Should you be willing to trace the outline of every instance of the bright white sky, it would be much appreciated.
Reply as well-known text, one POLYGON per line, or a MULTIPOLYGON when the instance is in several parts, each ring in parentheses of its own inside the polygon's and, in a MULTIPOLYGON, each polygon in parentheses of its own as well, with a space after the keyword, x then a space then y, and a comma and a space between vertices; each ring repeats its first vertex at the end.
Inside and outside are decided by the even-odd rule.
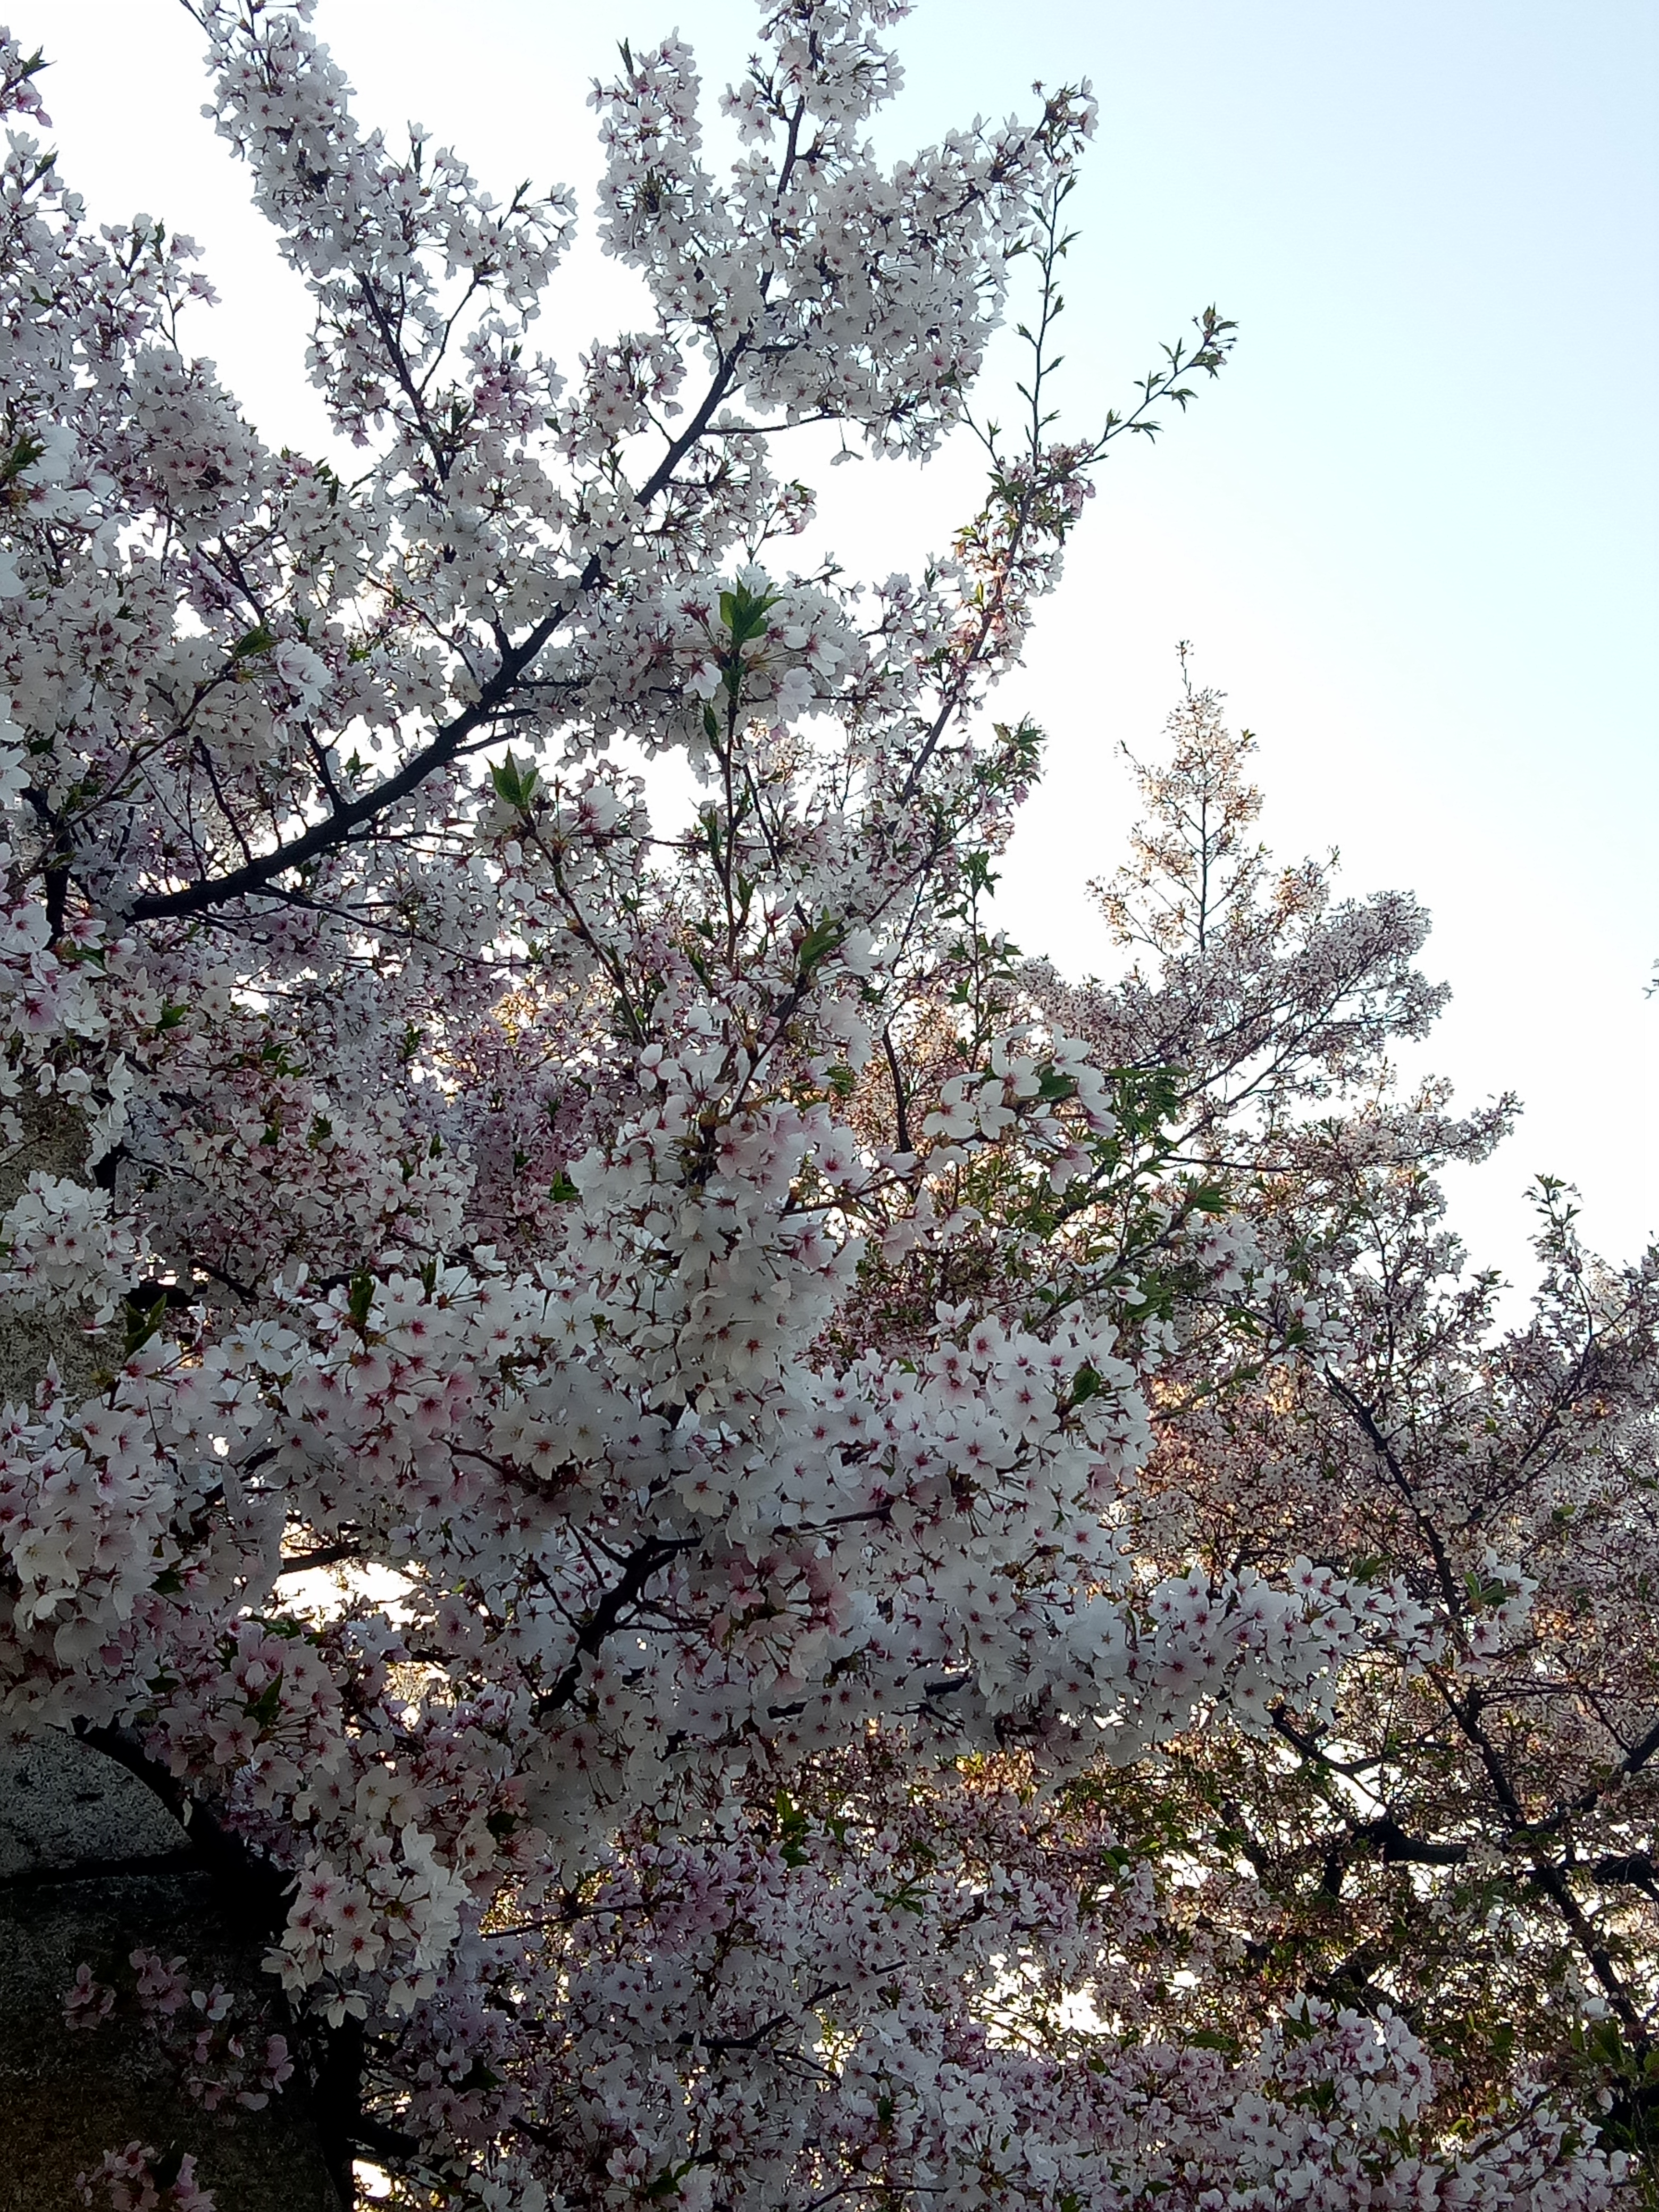
MULTIPOLYGON (((1285 858, 1339 847, 1349 889, 1411 888, 1437 917, 1426 965, 1454 985, 1454 1005, 1413 1067, 1444 1071, 1470 1103, 1513 1087, 1528 1112, 1494 1164, 1456 1182, 1454 1215, 1480 1259, 1528 1276, 1526 1184, 1540 1170, 1577 1182, 1591 1241, 1626 1259, 1659 1227, 1655 1119, 1659 1006, 1644 994, 1659 947, 1653 658, 1658 477, 1650 364, 1659 353, 1653 265, 1659 15, 1650 0, 927 0, 899 34, 909 84, 879 132, 890 155, 1029 100, 1029 82, 1093 79, 1103 117, 1077 209, 1064 401, 1085 425, 1212 298, 1243 325, 1237 361, 1164 441, 1112 463, 1002 716, 1030 712, 1051 732, 1050 769, 1006 866, 1000 910, 1019 942, 1079 973, 1111 959, 1082 887, 1115 863, 1133 806, 1116 747, 1152 744, 1176 690, 1175 641, 1194 640, 1198 672, 1259 735, 1267 838, 1285 858)), ((12 27, 55 58, 44 88, 66 175, 106 220, 143 210, 198 238, 224 303, 195 335, 267 436, 317 448, 324 437, 301 374, 305 307, 200 109, 199 33, 171 0, 16 0, 12 27)), ((625 32, 641 42, 678 27, 718 88, 738 72, 756 19, 745 0, 322 0, 317 27, 345 62, 369 120, 422 120, 503 193, 523 177, 591 190, 597 159, 586 92, 625 32)), ((826 478, 807 449, 797 466, 826 490, 824 534, 858 574, 913 566, 977 504, 972 453, 951 453, 932 468, 849 466, 826 478)), ((544 315, 544 345, 570 361, 591 335, 640 320, 635 295, 587 242, 544 315)))

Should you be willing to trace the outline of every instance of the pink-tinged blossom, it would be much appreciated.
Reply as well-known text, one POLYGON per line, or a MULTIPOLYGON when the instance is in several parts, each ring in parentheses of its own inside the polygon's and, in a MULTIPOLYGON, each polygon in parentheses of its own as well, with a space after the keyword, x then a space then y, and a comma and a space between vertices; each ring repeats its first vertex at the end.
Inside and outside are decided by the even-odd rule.
POLYGON ((98 2167, 77 2175, 75 2185, 81 2202, 98 2212, 216 2212, 216 2200, 210 2191, 196 2183, 196 2158, 188 2153, 175 2160, 158 2153, 152 2146, 134 2140, 122 2149, 106 2152, 98 2167))
POLYGON ((65 2026, 74 2029, 94 2029, 112 2012, 115 2002, 115 1990, 95 1981, 91 1966, 84 1961, 77 1966, 73 1984, 64 1997, 63 2009, 65 2026))

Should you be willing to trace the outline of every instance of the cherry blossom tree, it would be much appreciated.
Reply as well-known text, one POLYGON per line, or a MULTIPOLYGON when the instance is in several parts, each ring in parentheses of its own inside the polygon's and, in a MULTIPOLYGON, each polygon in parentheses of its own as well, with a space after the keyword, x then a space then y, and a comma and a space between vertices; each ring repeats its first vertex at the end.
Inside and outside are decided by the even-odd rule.
POLYGON ((1216 696, 1190 691, 1171 723, 1171 760, 1141 775, 1150 816, 1128 867, 1097 889, 1117 936, 1154 965, 1111 993, 1070 991, 1038 969, 1031 988, 1108 1057, 1171 1061, 1170 1123, 1185 1166, 1225 1194, 1229 1237, 1243 1220, 1283 1282, 1319 1285, 1319 1319, 1291 1362, 1263 1360, 1249 1268, 1206 1282, 1158 1384, 1157 1443, 1141 1477, 1137 1542, 1167 1566, 1297 1576, 1310 1558, 1365 1579, 1401 1576, 1433 1613, 1442 1646, 1431 1661, 1380 1653, 1348 1669, 1321 1726, 1272 1700, 1257 1729, 1193 1730, 1170 1747, 1138 1811, 1149 1856, 1159 1832, 1181 1836, 1178 1875, 1165 1889, 1165 1937, 1190 1959, 1162 1994, 1162 2020, 1245 2042, 1292 1992, 1407 2011, 1433 2057, 1443 2122, 1465 2128, 1503 2083, 1549 2082, 1595 2117, 1601 2142, 1632 2154, 1648 2202, 1654 2144, 1653 1975, 1659 1940, 1651 1853, 1659 1692, 1651 1650, 1659 1253, 1615 1270, 1580 1248, 1567 1188, 1546 1176, 1536 1191, 1541 1285, 1525 1322, 1502 1325, 1496 1273, 1470 1273, 1444 1220, 1442 1171, 1484 1159, 1513 1119, 1513 1099, 1459 1120, 1438 1084, 1402 1095, 1382 1055, 1390 1037, 1420 1033, 1439 1000, 1408 968, 1425 918, 1399 898, 1334 909, 1328 868, 1274 872, 1248 836, 1261 801, 1245 777, 1251 740, 1226 732, 1216 696))
MULTIPOLYGON (((218 125, 316 307, 309 367, 336 435, 328 456, 270 452, 183 336, 204 287, 186 240, 149 222, 97 228, 40 144, 39 60, 7 39, 0 781, 6 807, 0 1079, 13 1198, 0 1225, 14 1395, 0 1443, 0 1694, 11 1728, 73 1727, 145 1778, 264 1923, 279 2026, 226 2023, 184 1960, 135 1952, 131 1988, 80 1976, 65 2004, 93 2035, 122 2007, 186 2019, 204 2103, 309 2094, 344 2194, 362 2158, 409 2203, 543 2208, 1481 2206, 1592 2212, 1642 2150, 1652 2007, 1647 1808, 1656 1690, 1639 1636, 1650 1568, 1656 1277, 1588 1263, 1552 1188, 1539 1318, 1506 1338, 1442 1225, 1437 1171, 1488 1148, 1503 1121, 1392 1089, 1387 1054, 1435 1013, 1410 900, 1336 901, 1327 870, 1273 872, 1248 839, 1257 802, 1211 694, 1188 693, 1109 918, 1142 964, 1089 987, 1021 958, 986 919, 995 859, 1041 761, 1039 732, 988 715, 1110 446, 1155 429, 1224 364, 1232 328, 1214 311, 1086 435, 1060 435, 1049 381, 1068 198, 1093 110, 1073 88, 883 169, 866 125, 897 87, 890 0, 784 0, 722 112, 737 159, 710 167, 691 55, 669 39, 599 87, 604 242, 640 280, 647 322, 556 366, 535 331, 575 216, 564 191, 494 203, 453 153, 363 129, 306 4, 199 0, 218 125), (919 580, 787 566, 814 510, 780 455, 802 425, 836 425, 848 453, 929 455, 953 431, 984 445, 985 505, 919 580), (969 399, 1012 279, 1032 290, 1022 424, 996 431, 969 399), (683 815, 652 804, 665 757, 697 780, 683 815)), ((209 2204, 211 2179, 134 2142, 84 2178, 91 2201, 209 2204)))

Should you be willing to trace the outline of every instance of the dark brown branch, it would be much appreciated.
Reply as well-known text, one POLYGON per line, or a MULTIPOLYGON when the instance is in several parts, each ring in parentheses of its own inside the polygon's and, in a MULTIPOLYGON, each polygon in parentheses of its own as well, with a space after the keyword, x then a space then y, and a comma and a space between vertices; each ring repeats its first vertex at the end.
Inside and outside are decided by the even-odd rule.
POLYGON ((908 1121, 908 1100, 889 1026, 882 1030, 882 1042, 894 1093, 896 1114, 895 1126, 897 1150, 907 1153, 913 1152, 908 1121))
POLYGON ((536 1716, 541 1718, 568 1704, 580 1685, 585 1660, 596 1653, 619 1623, 624 1613, 640 1599, 653 1577, 679 1553, 693 1547, 700 1539, 652 1539, 630 1558, 619 1581, 596 1603, 576 1636, 574 1654, 550 1688, 537 1701, 536 1716))

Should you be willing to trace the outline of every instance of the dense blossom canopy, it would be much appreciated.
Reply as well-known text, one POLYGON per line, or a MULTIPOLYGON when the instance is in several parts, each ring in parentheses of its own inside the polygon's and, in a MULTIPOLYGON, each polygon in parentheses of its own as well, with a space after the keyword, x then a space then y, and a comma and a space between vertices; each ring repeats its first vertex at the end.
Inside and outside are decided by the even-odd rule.
MULTIPOLYGON (((1273 871, 1250 836, 1257 800, 1212 694, 1187 690, 1105 915, 1136 963, 1109 987, 1020 958, 982 909, 1040 739, 986 716, 1107 448, 1223 366, 1231 329, 1212 313, 1093 436, 1056 442, 1045 384, 1066 201, 1092 108, 1073 89, 884 168, 865 131, 896 84, 890 0, 783 0, 724 112, 738 158, 708 165, 691 56, 669 39, 599 88, 605 244, 640 279, 647 322, 555 367, 535 323, 574 218, 565 193, 494 203, 453 153, 363 131, 306 5, 200 0, 219 125, 316 305, 310 368, 337 437, 328 458, 270 452, 180 333, 192 250, 155 222, 97 228, 40 146, 35 61, 6 40, 0 512, 0 1106, 9 1175, 0 1245, 11 1402, 0 1434, 0 1702, 13 1729, 76 1728, 190 1811, 200 1850, 267 1905, 276 2028, 237 2030, 181 1960, 136 1952, 128 1990, 82 1974, 66 2005, 95 2034, 118 2002, 185 2021, 204 2102, 317 2091, 337 2172, 372 2157, 413 2204, 738 2211, 1456 2207, 1593 2212, 1644 2146, 1652 2013, 1654 1265, 1620 1276, 1586 1261, 1552 1188, 1537 1317, 1506 1335, 1442 1225, 1437 1170, 1487 1151, 1507 1120, 1394 1088, 1387 1054, 1435 1014, 1409 898, 1339 902, 1323 867, 1273 871), (924 456, 959 428, 1010 278, 1035 284, 1029 429, 985 440, 987 504, 926 574, 866 585, 787 566, 812 499, 774 459, 793 425, 838 425, 847 452, 924 456), (672 754, 698 779, 684 819, 653 816, 650 763, 672 754)), ((85 2183, 99 2202, 206 2205, 198 2169, 123 2145, 85 2183)))

